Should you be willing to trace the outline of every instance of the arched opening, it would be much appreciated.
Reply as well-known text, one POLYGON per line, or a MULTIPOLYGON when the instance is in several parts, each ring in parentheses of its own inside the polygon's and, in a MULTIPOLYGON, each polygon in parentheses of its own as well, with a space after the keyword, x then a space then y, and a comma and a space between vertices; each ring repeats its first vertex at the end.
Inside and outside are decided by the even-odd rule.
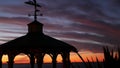
POLYGON ((62 59, 63 61, 61 54, 58 54, 57 59, 56 57, 57 63, 57 68, 62 68, 62 59))
POLYGON ((57 60, 57 63, 62 63, 62 57, 59 53, 56 60, 57 60))
POLYGON ((78 55, 76 53, 72 52, 70 54, 70 59, 71 63, 82 62, 82 61, 78 55))
POLYGON ((26 64, 30 62, 29 58, 26 54, 22 53, 18 54, 16 57, 15 55, 14 62, 14 63, 19 64, 26 64))
POLYGON ((7 65, 8 59, 8 55, 3 55, 2 58, 2 68, 8 68, 8 63, 7 65))
POLYGON ((22 53, 19 54, 14 57, 14 68, 19 68, 17 67, 24 68, 22 67, 30 68, 30 64, 28 63, 30 63, 30 59, 29 58, 26 54, 22 53))
POLYGON ((2 58, 2 62, 3 64, 7 64, 8 60, 8 55, 3 55, 2 58))
POLYGON ((52 59, 50 55, 49 54, 45 54, 44 58, 43 59, 43 63, 44 63, 42 68, 52 68, 52 64, 50 63, 52 63, 52 59))
POLYGON ((71 52, 70 55, 70 65, 71 67, 75 67, 75 68, 79 66, 81 64, 79 62, 82 60, 78 57, 80 56, 77 56, 77 54, 73 52, 71 52))
POLYGON ((45 55, 43 59, 43 63, 51 63, 52 61, 52 59, 50 55, 46 54, 45 55))

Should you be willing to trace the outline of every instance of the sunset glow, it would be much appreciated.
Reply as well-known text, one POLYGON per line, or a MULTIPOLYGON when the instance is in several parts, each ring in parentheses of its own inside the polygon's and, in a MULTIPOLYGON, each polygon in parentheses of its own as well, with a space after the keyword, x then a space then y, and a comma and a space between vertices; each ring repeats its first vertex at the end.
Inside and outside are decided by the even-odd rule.
MULTIPOLYGON (((103 60, 103 54, 101 53, 95 53, 97 54, 91 53, 83 53, 85 54, 80 54, 87 63, 87 58, 88 58, 90 62, 96 62, 96 56, 101 63, 103 60)), ((19 55, 15 57, 14 62, 17 63, 29 63, 30 62, 28 56, 26 55, 19 55)), ((73 53, 71 53, 70 57, 70 61, 73 62, 82 62, 82 61, 78 56, 77 54, 73 53)), ((52 61, 51 57, 47 54, 44 56, 43 62, 44 60, 44 63, 51 63, 52 61)), ((4 55, 2 59, 2 62, 5 63, 8 61, 8 56, 6 55, 4 55)), ((58 55, 57 58, 57 62, 59 63, 63 62, 62 61, 61 55, 58 55)))

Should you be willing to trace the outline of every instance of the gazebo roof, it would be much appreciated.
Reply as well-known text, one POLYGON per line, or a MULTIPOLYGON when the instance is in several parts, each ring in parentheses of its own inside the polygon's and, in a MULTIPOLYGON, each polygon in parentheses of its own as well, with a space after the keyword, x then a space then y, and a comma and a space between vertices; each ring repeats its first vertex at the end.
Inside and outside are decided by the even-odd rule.
POLYGON ((27 50, 32 49, 40 49, 40 50, 45 52, 48 53, 52 51, 59 53, 67 51, 66 52, 74 51, 72 52, 77 52, 77 49, 69 44, 64 42, 51 37, 43 34, 41 34, 37 33, 39 34, 35 33, 31 34, 32 33, 29 33, 23 36, 7 42, 7 43, 2 44, 0 47, 3 51, 4 52, 9 51, 7 50, 11 51, 9 50, 14 50, 17 49, 15 50, 29 49, 27 50))
POLYGON ((72 51, 75 52, 77 52, 77 49, 73 46, 72 46, 69 44, 64 42, 51 37, 44 34, 43 31, 43 24, 38 21, 37 20, 37 13, 36 15, 37 11, 36 0, 32 1, 26 2, 28 3, 32 3, 30 2, 34 3, 35 8, 34 13, 34 21, 28 24, 28 33, 25 35, 17 38, 13 40, 9 41, 8 42, 1 45, 0 46, 0 51, 4 54, 10 53, 8 52, 11 51, 16 51, 20 52, 25 51, 23 52, 27 51, 29 52, 32 51, 37 51, 35 50, 41 51, 47 53, 54 53, 52 52, 57 53, 61 53, 66 52, 68 53, 72 51))

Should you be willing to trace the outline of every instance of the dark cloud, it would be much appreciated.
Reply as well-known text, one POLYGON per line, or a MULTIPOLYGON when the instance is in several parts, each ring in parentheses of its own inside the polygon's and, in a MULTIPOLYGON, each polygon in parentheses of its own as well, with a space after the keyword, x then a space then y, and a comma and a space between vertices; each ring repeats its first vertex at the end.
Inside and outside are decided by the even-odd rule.
MULTIPOLYGON (((44 24, 44 33, 51 36, 69 43, 71 44, 80 50, 89 50, 95 52, 101 52, 102 49, 101 48, 106 45, 111 47, 119 44, 120 36, 119 38, 120 32, 120 11, 119 6, 120 8, 119 1, 120 0, 73 0, 63 0, 65 1, 59 0, 38 0, 38 1, 43 7, 41 8, 41 12, 42 12, 44 16, 42 17, 38 17, 38 20, 42 23, 44 24)), ((0 5, 0 32, 3 34, 0 34, 1 40, 2 41, 6 40, 6 38, 10 38, 10 39, 17 37, 16 35, 23 34, 25 34, 27 31, 27 24, 32 21, 31 17, 27 17, 27 14, 32 14, 33 12, 33 7, 28 5, 24 4, 24 1, 20 0, 6 0, 8 1, 1 0, 0 5), (9 36, 2 35, 6 33, 16 34, 14 35, 16 36, 11 35, 9 36), (12 25, 14 26, 10 27, 5 28, 5 26, 9 26, 7 25, 12 25), (4 24, 4 29, 2 26, 4 24)))
POLYGON ((77 48, 78 51, 91 51, 97 53, 101 53, 102 51, 103 46, 97 44, 93 44, 81 42, 71 41, 64 41, 73 45, 77 48))
POLYGON ((15 24, 13 25, 17 24, 15 25, 19 24, 17 25, 23 25, 21 26, 25 25, 25 27, 27 23, 31 21, 32 20, 26 17, 0 17, 0 23, 9 24, 15 24))

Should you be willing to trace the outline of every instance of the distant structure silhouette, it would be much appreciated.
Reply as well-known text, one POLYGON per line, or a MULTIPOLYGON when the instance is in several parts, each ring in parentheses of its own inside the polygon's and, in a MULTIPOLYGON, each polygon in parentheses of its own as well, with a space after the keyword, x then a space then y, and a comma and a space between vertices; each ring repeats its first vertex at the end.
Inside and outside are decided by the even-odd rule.
POLYGON ((15 56, 16 56, 22 53, 26 54, 29 58, 30 60, 31 68, 34 68, 35 60, 36 58, 36 62, 38 66, 38 68, 42 68, 43 60, 43 59, 45 55, 46 54, 50 55, 50 56, 52 59, 53 68, 56 68, 56 63, 57 63, 56 59, 59 54, 62 56, 63 62, 62 61, 63 65, 63 68, 70 68, 70 52, 75 52, 76 54, 77 50, 77 49, 69 44, 68 44, 64 42, 53 38, 44 34, 43 31, 43 24, 37 21, 37 15, 39 14, 37 14, 39 10, 38 11, 37 7, 42 7, 38 4, 37 4, 36 0, 30 1, 30 0, 27 2, 25 2, 26 4, 33 5, 35 9, 34 14, 34 21, 28 24, 28 33, 25 35, 17 38, 1 45, 0 46, 0 68, 2 68, 2 56, 4 55, 8 55, 8 68, 13 68, 14 60, 15 56))

